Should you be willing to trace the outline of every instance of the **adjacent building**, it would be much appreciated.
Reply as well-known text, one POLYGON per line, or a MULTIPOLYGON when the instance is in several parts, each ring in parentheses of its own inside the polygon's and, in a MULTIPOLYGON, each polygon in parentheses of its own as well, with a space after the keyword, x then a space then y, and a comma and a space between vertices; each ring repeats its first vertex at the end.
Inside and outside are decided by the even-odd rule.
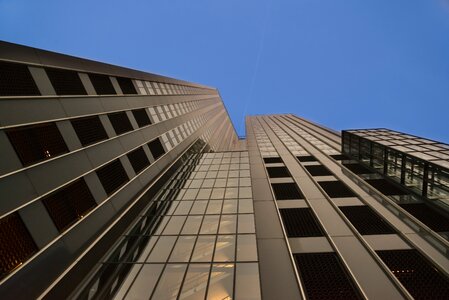
POLYGON ((216 88, 23 46, 0 42, 0 297, 6 299, 36 298, 55 299, 364 299, 443 299, 449 296, 449 220, 448 216, 449 172, 449 145, 385 129, 335 131, 291 114, 246 117, 246 138, 238 137, 216 88))

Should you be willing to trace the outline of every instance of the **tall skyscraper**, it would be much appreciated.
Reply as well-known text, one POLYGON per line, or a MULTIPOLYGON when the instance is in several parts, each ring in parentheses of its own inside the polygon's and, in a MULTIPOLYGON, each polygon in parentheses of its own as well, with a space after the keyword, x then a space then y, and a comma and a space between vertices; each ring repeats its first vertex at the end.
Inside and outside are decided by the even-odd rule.
POLYGON ((216 89, 197 84, 18 45, 2 42, 0 48, 0 297, 6 299, 36 298, 55 299, 362 299, 446 299, 449 294, 449 196, 449 145, 385 129, 335 131, 290 114, 246 117, 246 138, 238 137, 216 89))

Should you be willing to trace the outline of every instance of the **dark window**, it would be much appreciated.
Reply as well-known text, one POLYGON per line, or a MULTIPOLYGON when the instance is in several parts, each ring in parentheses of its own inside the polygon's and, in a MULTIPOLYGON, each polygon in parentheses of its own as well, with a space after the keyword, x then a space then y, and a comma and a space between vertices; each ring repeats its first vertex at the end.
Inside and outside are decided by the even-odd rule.
POLYGON ((284 226, 286 230, 288 237, 311 237, 324 236, 323 231, 321 227, 318 223, 310 208, 291 208, 287 209, 279 209, 283 222, 284 226))
POLYGON ((304 197, 299 189, 295 183, 271 183, 276 199, 277 200, 283 200, 300 199, 304 199, 304 197))
POLYGON ((127 154, 127 156, 136 174, 138 173, 146 167, 150 165, 150 163, 146 154, 142 147, 139 147, 139 148, 127 154))
POLYGON ((164 154, 165 154, 165 151, 162 144, 161 143, 159 138, 156 138, 156 139, 148 143, 148 145, 153 157, 155 160, 157 159, 164 154))
POLYGON ((131 79, 129 78, 120 77, 116 77, 123 94, 137 94, 137 92, 133 84, 131 79))
POLYGON ((431 229, 437 232, 445 232, 449 231, 449 219, 434 209, 423 203, 412 203, 408 204, 401 204, 400 206, 431 229))
POLYGON ((384 234, 394 234, 395 232, 393 228, 387 223, 380 218, 370 207, 366 206, 341 206, 340 209, 349 220, 359 232, 359 233, 363 235, 384 234))
POLYGON ((45 68, 46 72, 48 76, 57 95, 87 95, 86 91, 78 74, 76 71, 66 70, 61 69, 45 68))
POLYGON ((102 167, 96 171, 100 181, 106 192, 108 196, 110 195, 122 186, 129 180, 128 176, 119 159, 117 159, 112 162, 102 167))
POLYGON ((265 163, 267 164, 274 163, 281 163, 283 162, 281 158, 279 157, 265 157, 267 158, 263 158, 265 163))
POLYGON ((410 249, 408 250, 388 250, 376 251, 379 256, 395 276, 415 299, 447 299, 449 294, 449 279, 434 267, 415 249, 410 249))
POLYGON ((98 95, 112 95, 116 94, 116 92, 109 77, 109 76, 101 74, 89 74, 89 77, 93 86, 95 90, 98 95))
POLYGON ((329 196, 329 197, 333 198, 348 197, 356 197, 356 194, 349 189, 345 184, 340 181, 325 181, 321 182, 318 182, 319 184, 329 196))
POLYGON ((270 178, 278 178, 287 177, 291 177, 291 176, 287 168, 285 167, 266 167, 267 171, 270 178))
POLYGON ((302 282, 303 282, 305 291, 307 298, 312 300, 319 299, 339 299, 343 300, 350 299, 363 299, 346 271, 342 265, 336 253, 330 252, 328 253, 306 253, 294 254, 295 260, 297 264, 297 269, 302 282))
POLYGON ((317 160, 314 156, 310 155, 311 156, 297 156, 297 159, 301 162, 306 162, 317 161, 317 160))
POLYGON ((368 174, 375 173, 366 167, 360 164, 356 163, 351 163, 353 164, 342 164, 351 171, 356 174, 368 174))
POLYGON ((137 110, 132 110, 132 112, 134 116, 139 127, 141 127, 146 126, 151 124, 151 122, 145 109, 135 109, 137 110))
POLYGON ((333 175, 329 170, 329 169, 322 165, 312 165, 310 166, 304 166, 307 170, 312 176, 326 176, 333 175))
POLYGON ((21 127, 5 130, 6 133, 11 143, 15 149, 23 165, 25 166, 60 155, 69 151, 55 123, 45 123, 47 124, 34 125, 21 127))
POLYGON ((384 179, 368 179, 365 181, 378 190, 383 194, 388 196, 391 195, 407 195, 408 193, 400 188, 394 184, 384 179))
POLYGON ((0 220, 0 279, 6 275, 28 259, 30 257, 38 250, 37 247, 23 222, 17 213, 13 213, 1 219, 0 220))
POLYGON ((109 119, 117 135, 133 130, 133 128, 127 115, 126 112, 118 112, 116 113, 112 113, 108 114, 109 119))
POLYGON ((350 160, 351 158, 343 154, 338 154, 334 155, 330 155, 330 157, 334 158, 336 160, 350 160))
POLYGON ((61 232, 81 218, 96 205, 96 203, 85 181, 82 178, 62 188, 46 197, 42 200, 58 230, 61 232))
POLYGON ((82 145, 85 146, 108 138, 107 134, 98 116, 90 116, 92 117, 87 117, 71 120, 71 123, 82 145))
POLYGON ((27 65, 5 62, 0 62, 0 96, 31 96, 40 95, 40 92, 27 66, 27 65))

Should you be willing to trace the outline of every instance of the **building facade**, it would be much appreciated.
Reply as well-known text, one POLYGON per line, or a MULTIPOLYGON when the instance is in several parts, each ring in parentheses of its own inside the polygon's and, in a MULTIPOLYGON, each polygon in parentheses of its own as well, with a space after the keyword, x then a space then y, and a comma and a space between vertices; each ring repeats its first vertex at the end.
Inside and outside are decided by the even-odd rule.
POLYGON ((6 299, 34 298, 57 299, 350 299, 443 299, 449 296, 449 223, 447 207, 449 145, 387 130, 350 130, 340 133, 290 114, 246 117, 246 139, 239 139, 216 89, 179 80, 18 45, 2 42, 0 49, 0 296, 6 299))

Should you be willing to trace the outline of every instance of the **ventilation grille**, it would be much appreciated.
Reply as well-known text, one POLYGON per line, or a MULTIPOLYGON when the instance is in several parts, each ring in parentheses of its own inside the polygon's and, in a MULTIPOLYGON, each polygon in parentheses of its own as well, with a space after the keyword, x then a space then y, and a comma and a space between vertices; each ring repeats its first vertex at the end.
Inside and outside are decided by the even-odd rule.
POLYGON ((408 193, 400 188, 394 184, 384 179, 369 179, 365 181, 368 183, 383 194, 388 196, 391 195, 407 195, 408 193))
POLYGON ((449 294, 449 279, 434 267, 415 249, 411 249, 409 250, 391 250, 377 251, 377 253, 392 272, 415 299, 447 299, 449 294))
POLYGON ((135 109, 137 110, 132 110, 132 112, 134 116, 139 127, 143 127, 151 124, 151 122, 145 109, 135 109))
POLYGON ((131 79, 122 77, 117 77, 117 80, 121 89, 123 94, 137 94, 137 92, 133 84, 131 79))
POLYGON ((25 166, 60 155, 69 151, 55 123, 48 123, 44 124, 20 127, 7 130, 5 131, 11 143, 15 149, 23 165, 25 166))
POLYGON ((395 233, 394 229, 388 224, 379 217, 372 209, 367 206, 344 206, 339 208, 359 232, 359 233, 363 235, 384 234, 391 234, 395 233))
POLYGON ((310 155, 311 156, 297 156, 297 159, 301 162, 308 162, 317 161, 317 160, 314 156, 310 155))
POLYGON ((17 267, 24 262, 38 250, 37 247, 23 222, 17 213, 13 213, 0 220, 0 278, 2 278, 17 267))
POLYGON ((322 165, 313 165, 309 166, 305 166, 305 167, 309 173, 313 176, 328 176, 333 175, 329 170, 329 169, 322 165))
POLYGON ((274 184, 271 184, 277 201, 278 200, 283 200, 300 199, 304 199, 304 197, 295 183, 273 183, 274 184))
POLYGON ((312 300, 319 299, 339 299, 343 300, 350 299, 363 299, 349 276, 335 253, 302 253, 300 254, 294 254, 297 265, 298 272, 303 283, 307 297, 307 298, 312 300))
POLYGON ((357 163, 352 163, 354 164, 342 164, 351 171, 356 174, 368 174, 375 173, 372 171, 366 167, 362 165, 357 163))
POLYGON ((77 72, 76 71, 64 70, 60 69, 46 68, 46 72, 54 88, 57 95, 85 95, 87 94, 85 89, 77 72))
POLYGON ((82 178, 46 197, 42 200, 58 230, 61 232, 81 218, 96 205, 96 203, 88 187, 83 179, 82 178))
POLYGON ((281 158, 279 157, 265 157, 267 158, 263 158, 265 163, 267 164, 274 163, 281 163, 283 162, 281 158))
POLYGON ((125 112, 119 112, 115 113, 107 114, 115 131, 117 135, 133 130, 133 128, 128 117, 125 112))
POLYGON ((156 139, 148 143, 149 148, 153 157, 155 160, 162 156, 164 153, 165 155, 165 151, 161 143, 159 138, 156 139))
POLYGON ((85 146, 108 138, 107 134, 98 116, 93 116, 91 117, 87 117, 71 120, 71 123, 82 145, 85 146))
POLYGON ((101 183, 105 190, 108 196, 110 195, 122 186, 129 180, 128 176, 119 159, 118 159, 102 167, 96 171, 101 183))
POLYGON ((320 225, 319 225, 310 208, 293 208, 289 209, 279 209, 283 222, 284 226, 287 232, 287 237, 316 237, 324 235, 320 225))
POLYGON ((285 167, 266 167, 267 171, 270 178, 278 178, 287 177, 291 177, 291 176, 287 168, 285 167))
POLYGON ((146 154, 142 147, 139 147, 139 148, 127 154, 127 156, 133 168, 136 173, 137 174, 146 167, 150 165, 150 163, 146 154))
POLYGON ((0 62, 0 96, 30 96, 41 95, 28 68, 26 65, 4 62, 0 62))
POLYGON ((99 74, 89 74, 89 77, 93 86, 95 90, 98 95, 112 95, 116 94, 116 92, 109 77, 110 76, 99 74))
POLYGON ((350 197, 356 197, 356 194, 351 191, 345 184, 340 181, 325 181, 321 182, 318 182, 319 184, 329 196, 329 197, 333 198, 350 197))
POLYGON ((444 216, 433 209, 429 207, 423 203, 417 203, 415 204, 401 204, 400 206, 416 218, 433 230, 437 232, 444 232, 449 231, 449 220, 444 216))

